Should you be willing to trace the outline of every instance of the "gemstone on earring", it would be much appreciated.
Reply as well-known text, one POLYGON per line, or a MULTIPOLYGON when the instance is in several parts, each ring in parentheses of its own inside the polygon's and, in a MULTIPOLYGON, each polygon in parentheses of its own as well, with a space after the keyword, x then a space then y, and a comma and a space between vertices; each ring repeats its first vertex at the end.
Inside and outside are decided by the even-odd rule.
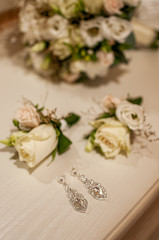
POLYGON ((69 200, 70 203, 76 211, 83 213, 85 213, 87 209, 88 203, 87 201, 82 194, 80 194, 73 189, 72 189, 71 193, 67 194, 67 196, 69 200))
POLYGON ((94 183, 92 187, 90 189, 89 187, 89 192, 95 199, 102 200, 106 198, 107 196, 106 189, 98 184, 99 183, 94 183))

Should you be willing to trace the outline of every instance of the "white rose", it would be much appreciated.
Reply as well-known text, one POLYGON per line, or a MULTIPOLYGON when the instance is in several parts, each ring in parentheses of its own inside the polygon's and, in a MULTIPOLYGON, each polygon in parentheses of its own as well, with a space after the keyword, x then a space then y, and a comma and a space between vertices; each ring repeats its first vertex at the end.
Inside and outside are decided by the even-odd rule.
POLYGON ((77 46, 83 47, 84 45, 84 41, 83 41, 79 27, 75 27, 72 25, 69 26, 70 30, 70 34, 71 42, 75 45, 79 45, 77 46))
POLYGON ((28 102, 29 103, 24 103, 24 105, 21 109, 20 107, 16 112, 16 119, 17 119, 19 123, 19 127, 23 130, 29 130, 35 127, 39 126, 39 125, 41 121, 39 114, 36 109, 33 105, 34 104, 32 104, 28 102))
POLYGON ((80 28, 82 37, 85 42, 86 46, 91 47, 95 46, 98 43, 103 40, 103 34, 101 26, 101 21, 104 19, 101 17, 96 17, 95 19, 86 21, 81 21, 80 28))
POLYGON ((33 67, 37 72, 43 76, 50 76, 56 73, 57 68, 57 64, 50 60, 51 61, 47 62, 46 66, 44 66, 47 60, 46 59, 46 55, 47 57, 46 53, 41 53, 31 52, 30 55, 31 63, 33 67))
POLYGON ((28 133, 24 133, 24 135, 19 138, 18 139, 15 143, 15 147, 18 152, 20 161, 22 161, 26 162, 29 167, 32 168, 34 167, 43 160, 56 148, 58 141, 55 130, 51 124, 47 125, 43 124, 35 128, 28 133))
POLYGON ((101 12, 103 4, 103 0, 98 0, 94 1, 90 0, 83 0, 85 7, 85 11, 92 14, 97 14, 101 12))
POLYGON ((108 69, 113 62, 114 60, 114 56, 112 52, 108 53, 107 52, 103 52, 103 54, 100 52, 98 52, 97 55, 98 60, 97 62, 89 61, 76 61, 72 62, 70 66, 70 70, 72 73, 76 73, 85 72, 87 76, 91 79, 95 79, 97 77, 103 77, 107 74, 108 70, 108 69))
POLYGON ((132 26, 130 22, 119 18, 114 16, 111 16, 111 17, 103 19, 101 26, 102 26, 102 31, 104 35, 105 38, 111 41, 114 40, 115 40, 120 43, 123 43, 128 36, 129 36, 132 31, 132 26))
POLYGON ((95 146, 99 146, 101 149, 106 158, 113 158, 117 156, 122 150, 129 154, 130 150, 130 136, 129 129, 121 123, 115 119, 113 118, 108 118, 106 119, 96 120, 95 122, 91 122, 91 124, 93 127, 97 127, 97 130, 95 134, 95 138, 94 142, 95 146))
POLYGON ((130 6, 134 6, 134 7, 138 6, 141 1, 142 0, 123 0, 125 4, 129 5, 130 6))
POLYGON ((106 95, 102 101, 102 105, 103 103, 104 108, 108 109, 112 109, 116 108, 121 101, 120 99, 111 95, 107 95, 107 97, 106 95))
POLYGON ((79 0, 61 0, 60 3, 60 9, 62 13, 65 17, 69 19, 75 17, 76 17, 77 13, 76 12, 76 8, 78 8, 79 0))
POLYGON ((63 60, 71 55, 71 50, 69 46, 66 44, 71 44, 71 42, 69 38, 62 38, 60 39, 55 42, 53 42, 51 47, 53 51, 53 54, 59 58, 61 60, 63 60))
POLYGON ((123 0, 103 0, 103 3, 104 9, 107 13, 111 15, 116 14, 121 14, 121 13, 120 9, 123 8, 124 4, 123 5, 123 0))
POLYGON ((19 19, 20 31, 24 34, 23 38, 25 42, 27 41, 32 44, 37 41, 38 41, 42 40, 42 36, 41 34, 43 30, 44 24, 44 18, 39 16, 38 12, 37 12, 35 3, 28 2, 23 8, 22 8, 19 14, 19 19))
POLYGON ((136 42, 138 46, 147 47, 149 47, 152 43, 154 40, 156 36, 156 31, 148 26, 144 24, 143 24, 136 19, 133 19, 132 22, 132 24, 135 36, 136 42))
POLYGON ((138 130, 143 128, 144 120, 144 111, 142 107, 135 104, 130 103, 126 101, 122 101, 117 107, 116 111, 116 115, 119 121, 127 126, 132 130, 138 130))
POLYGON ((68 20, 63 17, 59 15, 55 15, 51 17, 47 19, 47 20, 42 33, 43 35, 43 39, 48 40, 54 40, 59 39, 63 37, 67 37, 68 35, 68 20))
POLYGON ((72 62, 70 67, 71 71, 75 74, 76 73, 84 72, 89 78, 93 80, 94 79, 99 76, 99 77, 103 77, 107 74, 107 70, 109 70, 103 65, 99 62, 85 61, 74 61, 76 62, 72 62))

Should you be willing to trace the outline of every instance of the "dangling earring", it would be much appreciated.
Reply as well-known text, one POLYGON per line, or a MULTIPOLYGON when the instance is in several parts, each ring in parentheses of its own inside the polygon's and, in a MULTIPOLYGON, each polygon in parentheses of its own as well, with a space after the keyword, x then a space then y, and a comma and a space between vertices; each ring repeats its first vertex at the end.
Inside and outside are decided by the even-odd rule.
POLYGON ((64 176, 57 178, 58 183, 62 184, 64 188, 65 192, 66 191, 69 202, 76 211, 83 213, 85 213, 87 209, 88 203, 87 201, 82 194, 78 193, 75 189, 71 188, 71 186, 67 184, 66 185, 65 178, 64 176))
POLYGON ((95 182, 91 179, 86 178, 85 176, 77 172, 78 171, 74 168, 72 168, 71 175, 78 178, 83 184, 84 186, 87 190, 89 194, 93 197, 98 200, 105 200, 107 197, 107 193, 105 188, 99 183, 95 182))

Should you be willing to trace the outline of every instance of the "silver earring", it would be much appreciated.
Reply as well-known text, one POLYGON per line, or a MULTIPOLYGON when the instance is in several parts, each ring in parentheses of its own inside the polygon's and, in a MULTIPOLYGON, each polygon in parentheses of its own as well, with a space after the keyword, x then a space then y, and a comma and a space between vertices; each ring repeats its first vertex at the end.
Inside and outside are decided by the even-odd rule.
POLYGON ((82 194, 78 193, 75 189, 71 188, 71 186, 67 184, 66 185, 65 178, 64 176, 57 178, 58 183, 62 184, 63 186, 69 201, 69 202, 76 211, 83 213, 85 213, 87 209, 88 203, 87 201, 82 194))
POLYGON ((107 197, 107 193, 105 188, 99 183, 95 182, 91 179, 86 178, 85 175, 78 173, 76 169, 74 168, 72 168, 71 175, 78 178, 83 184, 84 186, 87 190, 89 194, 93 197, 98 200, 105 200, 107 197))

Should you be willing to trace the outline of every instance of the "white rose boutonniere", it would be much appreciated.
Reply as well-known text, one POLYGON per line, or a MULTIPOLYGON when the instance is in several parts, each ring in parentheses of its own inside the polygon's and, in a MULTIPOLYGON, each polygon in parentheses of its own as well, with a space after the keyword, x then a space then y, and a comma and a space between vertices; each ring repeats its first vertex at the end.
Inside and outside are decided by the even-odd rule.
MULTIPOLYGON (((125 126, 114 118, 106 118, 108 119, 103 119, 95 121, 90 123, 92 126, 99 126, 94 134, 93 148, 94 147, 99 147, 99 148, 102 152, 106 158, 113 158, 117 156, 122 150, 129 154, 130 150, 130 133, 128 127, 125 126)), ((89 142, 86 148, 86 150, 93 150, 89 148, 90 144, 89 142)), ((90 140, 91 142, 91 137, 90 140)))
POLYGON ((69 147, 72 143, 70 139, 66 137, 62 132, 69 129, 68 128, 72 126, 79 121, 80 117, 74 113, 70 113, 66 116, 61 118, 57 118, 56 110, 49 110, 42 107, 40 109, 38 105, 34 105, 30 100, 24 99, 24 106, 18 110, 16 114, 17 118, 13 120, 13 125, 19 130, 12 133, 10 137, 5 140, 1 141, 0 142, 5 145, 9 147, 15 147, 18 153, 20 161, 26 162, 29 168, 33 168, 48 156, 52 153, 52 160, 54 160, 57 152, 60 154, 64 153, 69 147))
POLYGON ((111 95, 106 95, 101 103, 103 106, 99 106, 102 107, 103 111, 97 118, 89 123, 93 129, 85 138, 87 139, 86 151, 89 152, 94 149, 98 150, 107 158, 115 158, 118 154, 122 153, 129 154, 131 147, 131 137, 133 137, 133 140, 135 136, 142 137, 146 137, 146 139, 152 142, 153 141, 159 140, 156 136, 154 131, 151 130, 150 124, 146 124, 145 121, 144 111, 142 106, 140 106, 142 103, 142 97, 134 98, 126 97, 128 98, 118 98, 111 95))

